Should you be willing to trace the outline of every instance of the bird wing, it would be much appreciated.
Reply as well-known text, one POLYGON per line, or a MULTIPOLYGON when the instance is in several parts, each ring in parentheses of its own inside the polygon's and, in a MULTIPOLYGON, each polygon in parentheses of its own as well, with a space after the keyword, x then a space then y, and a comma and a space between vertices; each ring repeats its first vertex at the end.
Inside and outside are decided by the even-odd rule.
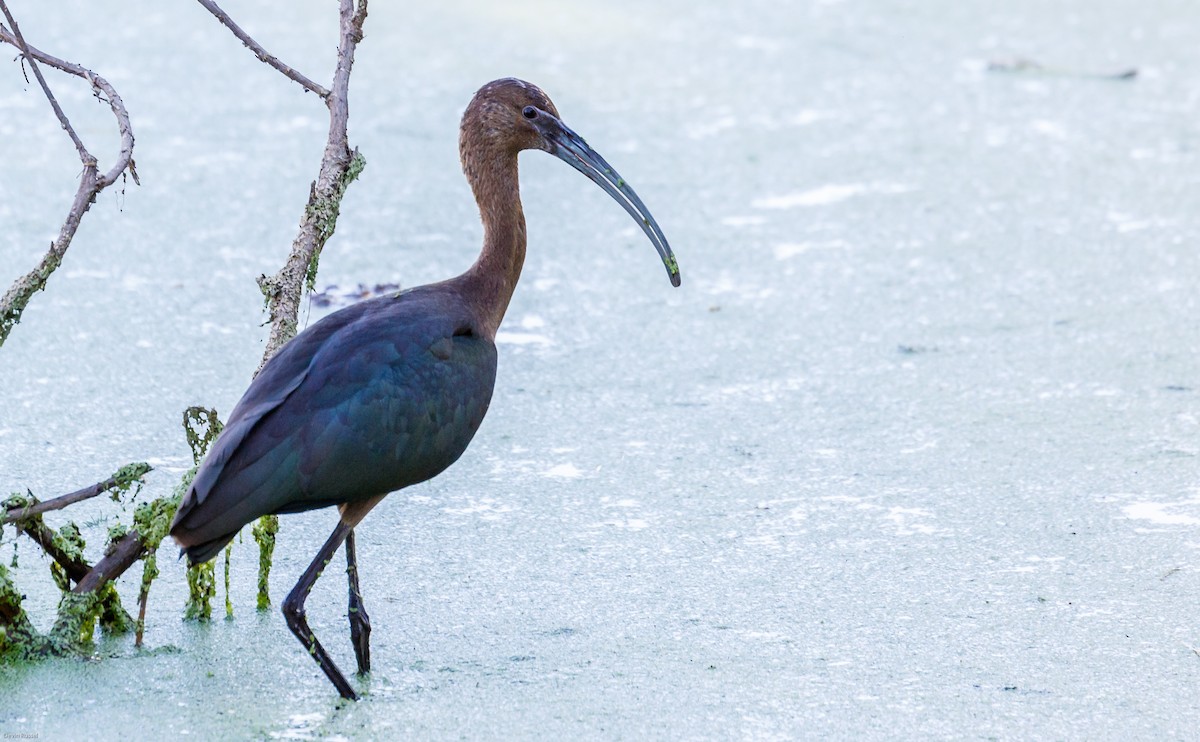
POLYGON ((239 449, 264 416, 278 408, 300 385, 308 374, 315 353, 332 336, 355 319, 349 313, 337 312, 325 318, 283 346, 277 354, 271 358, 251 384, 231 413, 222 431, 198 469, 174 519, 172 529, 186 521, 193 510, 206 501, 230 459, 239 449))
MULTIPOLYGON (((495 378, 496 358, 494 344, 471 334, 454 334, 461 324, 440 313, 409 324, 403 334, 375 332, 383 323, 372 322, 370 331, 357 332, 353 352, 337 352, 333 343, 321 352, 332 357, 314 361, 312 374, 289 400, 289 409, 302 409, 305 422, 295 439, 301 455, 297 463, 299 491, 286 509, 301 509, 371 497, 431 478, 458 459, 480 425, 489 403, 495 378)), ((263 432, 287 433, 272 419, 265 422, 263 432)))
POLYGON ((415 292, 361 303, 335 313, 299 335, 273 358, 251 385, 198 472, 174 522, 172 532, 185 546, 216 541, 262 514, 291 512, 373 497, 434 476, 458 458, 478 428, 489 403, 495 375, 495 345, 471 333, 469 316, 445 296, 415 292))

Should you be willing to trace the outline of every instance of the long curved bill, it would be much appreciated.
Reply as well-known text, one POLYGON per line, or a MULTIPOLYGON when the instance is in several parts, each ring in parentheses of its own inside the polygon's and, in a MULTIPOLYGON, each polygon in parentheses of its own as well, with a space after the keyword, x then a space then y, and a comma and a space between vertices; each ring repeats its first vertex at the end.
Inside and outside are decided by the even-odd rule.
POLYGON ((656 249, 668 273, 672 285, 679 288, 681 280, 677 261, 665 237, 651 213, 635 192, 615 170, 577 134, 555 117, 543 111, 541 115, 552 122, 541 127, 544 139, 553 147, 549 151, 575 168, 599 186, 615 200, 637 221, 656 249))

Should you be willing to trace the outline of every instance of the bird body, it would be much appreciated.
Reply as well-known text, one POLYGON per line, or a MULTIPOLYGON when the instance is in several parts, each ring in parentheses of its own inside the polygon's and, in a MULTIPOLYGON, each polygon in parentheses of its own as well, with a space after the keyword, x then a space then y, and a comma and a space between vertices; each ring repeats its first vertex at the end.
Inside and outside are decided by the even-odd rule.
POLYGON ((490 403, 496 371, 496 350, 492 339, 476 333, 479 322, 472 307, 464 303, 454 280, 360 302, 325 317, 282 348, 263 368, 232 412, 223 431, 198 472, 176 518, 172 532, 194 564, 215 556, 245 524, 265 514, 296 512, 367 499, 430 479, 457 461, 478 429, 490 403))
POLYGON ((464 112, 459 139, 461 163, 478 204, 484 228, 483 246, 477 261, 459 277, 355 304, 327 316, 286 343, 254 379, 196 473, 173 522, 171 532, 193 565, 210 560, 248 523, 263 515, 339 506, 340 521, 282 605, 287 624, 345 699, 358 697, 306 624, 304 600, 335 551, 345 543, 350 593, 350 626, 360 674, 369 671, 369 624, 359 588, 353 528, 384 495, 436 476, 459 458, 479 428, 491 401, 496 372, 495 337, 521 274, 526 248, 526 226, 519 195, 517 156, 522 150, 539 149, 558 156, 602 188, 634 218, 657 250, 675 287, 680 283, 678 265, 658 225, 632 188, 580 137, 562 123, 553 104, 539 87, 510 77, 482 86, 464 112))

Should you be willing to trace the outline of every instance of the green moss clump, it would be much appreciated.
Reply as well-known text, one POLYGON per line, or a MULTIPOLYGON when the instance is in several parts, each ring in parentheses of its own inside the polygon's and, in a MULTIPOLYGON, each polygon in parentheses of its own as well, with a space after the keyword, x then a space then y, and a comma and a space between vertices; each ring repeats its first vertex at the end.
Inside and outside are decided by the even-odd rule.
POLYGON ((59 656, 84 653, 86 646, 92 642, 97 617, 102 610, 103 596, 105 589, 81 594, 70 592, 64 594, 58 606, 58 617, 54 626, 46 637, 43 653, 59 656))
MULTIPOLYGON (((139 533, 149 553, 153 554, 168 534, 174 514, 178 509, 181 499, 181 495, 178 490, 172 496, 160 498, 153 501, 139 504, 135 511, 133 528, 139 533)), ((185 478, 186 483, 190 485, 191 477, 195 475, 190 473, 185 478)))
MULTIPOLYGON (((215 409, 192 406, 183 411, 183 424, 188 444, 192 451, 195 464, 182 478, 169 502, 164 502, 161 512, 146 514, 152 523, 148 522, 144 534, 149 545, 151 538, 155 539, 146 563, 143 578, 143 592, 148 591, 150 582, 158 573, 153 554, 158 545, 169 532, 171 522, 196 473, 198 466, 224 427, 215 409)), ((189 596, 185 609, 185 620, 210 621, 212 613, 212 599, 216 593, 215 566, 210 562, 189 568, 187 572, 189 596)))
POLYGON ((348 166, 347 171, 342 181, 341 189, 344 192, 348 185, 358 178, 365 168, 366 159, 357 148, 352 153, 351 161, 348 166))
MULTIPOLYGON (((139 602, 144 604, 151 584, 160 574, 157 565, 157 549, 168 534, 171 523, 181 501, 182 495, 194 476, 195 467, 184 475, 180 484, 171 496, 138 505, 134 515, 134 528, 141 536, 147 552, 143 558, 143 570, 139 596, 139 602)), ((140 614, 135 626, 139 637, 144 633, 144 619, 140 614)))
POLYGON ((8 662, 25 660, 36 654, 43 648, 45 641, 31 624, 21 605, 23 597, 11 579, 7 569, 0 563, 0 661, 8 662))
MULTIPOLYGON (((156 537, 155 548, 169 532, 171 521, 195 475, 197 467, 223 428, 222 424, 215 409, 192 406, 183 411, 183 425, 188 444, 192 451, 195 466, 184 475, 176 489, 169 508, 155 515, 153 526, 154 532, 146 537, 156 537)), ((189 568, 187 574, 189 589, 189 596, 185 609, 185 619, 207 621, 211 619, 211 600, 215 592, 215 575, 214 566, 210 563, 189 568)), ((143 591, 148 591, 150 582, 158 573, 153 549, 148 557, 143 577, 143 591)))
POLYGON ((252 530, 252 534, 260 549, 258 583, 257 610, 261 611, 269 609, 271 605, 269 594, 269 576, 272 564, 273 551, 276 543, 276 535, 279 529, 279 520, 277 515, 268 515, 260 518, 255 524, 252 530))
POLYGON ((63 656, 86 654, 93 641, 97 621, 106 633, 114 636, 127 633, 133 628, 133 621, 122 608, 114 583, 110 582, 96 590, 86 593, 66 592, 59 603, 56 622, 48 634, 33 643, 34 651, 28 654, 63 656))
POLYGON ((214 563, 210 561, 205 563, 188 568, 187 577, 189 588, 189 597, 185 610, 185 619, 206 622, 211 620, 212 612, 212 606, 211 602, 216 593, 215 570, 214 563))
POLYGON ((27 490, 27 494, 14 493, 4 500, 0 502, 0 511, 11 511, 16 509, 29 508, 34 504, 35 500, 33 493, 27 490))
POLYGON ((210 447, 223 429, 223 425, 215 409, 193 406, 185 409, 183 413, 183 426, 188 444, 192 451, 195 464, 199 464, 210 447))
POLYGON ((64 592, 58 606, 56 623, 48 635, 39 642, 35 640, 34 645, 38 654, 59 656, 84 654, 93 641, 97 623, 110 637, 125 634, 135 628, 135 623, 123 608, 114 582, 108 582, 96 590, 88 593, 64 592))
MULTIPOLYGON (((82 561, 85 546, 85 542, 77 525, 73 522, 69 522, 53 534, 52 541, 54 546, 66 557, 75 561, 82 561)), ((52 577, 55 583, 64 594, 71 590, 70 580, 64 568, 56 561, 52 561, 50 567, 52 577)))
POLYGON ((120 468, 112 475, 114 483, 109 489, 113 501, 120 501, 121 495, 129 491, 132 486, 136 485, 135 495, 140 492, 144 476, 152 470, 151 466, 144 462, 134 462, 120 468))
POLYGON ((99 590, 100 596, 98 608, 98 617, 100 626, 107 635, 112 636, 127 634, 135 628, 135 622, 123 608, 114 582, 109 582, 99 590))

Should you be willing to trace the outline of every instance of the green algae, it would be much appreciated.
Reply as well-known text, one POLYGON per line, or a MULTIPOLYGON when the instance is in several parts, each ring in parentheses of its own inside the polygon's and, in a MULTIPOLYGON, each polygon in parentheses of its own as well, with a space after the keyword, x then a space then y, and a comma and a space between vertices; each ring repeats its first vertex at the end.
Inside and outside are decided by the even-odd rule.
MULTIPOLYGON (((92 643, 97 625, 107 634, 113 636, 129 633, 135 623, 124 609, 114 583, 107 582, 87 594, 76 594, 71 588, 73 580, 64 564, 87 564, 85 556, 86 543, 77 523, 70 521, 50 533, 50 545, 47 551, 54 556, 49 567, 52 579, 62 594, 56 612, 55 625, 46 635, 40 634, 33 628, 21 606, 22 595, 6 570, 0 580, 0 630, 5 634, 0 646, 0 657, 12 661, 28 661, 47 656, 67 656, 85 653, 92 643)), ((109 491, 114 501, 121 502, 124 494, 135 488, 134 497, 140 491, 145 475, 152 469, 146 462, 135 462, 120 468, 110 477, 112 481, 102 491, 109 491)), ((17 518, 14 523, 18 531, 34 532, 46 530, 41 514, 17 518)), ((10 496, 0 505, 6 510, 28 508, 38 502, 32 494, 10 496)), ((129 530, 119 524, 108 530, 108 548, 126 535, 129 530)))
POLYGON ((252 530, 252 534, 259 547, 259 561, 257 610, 261 611, 269 609, 271 605, 269 594, 269 577, 279 524, 278 515, 267 515, 259 519, 255 524, 252 530))
MULTIPOLYGON (((174 514, 191 484, 197 469, 207 452, 224 427, 215 409, 192 406, 183 411, 183 424, 186 438, 194 459, 194 466, 184 474, 172 498, 172 505, 155 524, 162 529, 155 532, 160 541, 167 535, 174 514)), ((189 593, 184 615, 186 620, 211 621, 212 609, 211 601, 216 591, 215 566, 210 562, 187 568, 187 578, 189 593)))
POLYGON ((136 623, 123 608, 114 582, 108 582, 98 591, 100 595, 97 619, 102 630, 109 636, 115 636, 127 634, 136 627, 136 623))
POLYGON ((215 567, 212 560, 189 568, 187 572, 187 580, 189 588, 189 596, 185 609, 185 618, 189 620, 204 622, 210 621, 212 614, 212 600, 216 592, 215 567))
POLYGON ((23 597, 13 581, 7 568, 0 564, 0 661, 20 661, 28 659, 39 651, 45 641, 32 625, 22 606, 23 597))
MULTIPOLYGON (((74 561, 83 561, 86 544, 77 525, 73 522, 69 522, 60 528, 52 537, 52 543, 57 550, 68 559, 74 561)), ((57 561, 52 561, 50 567, 52 577, 55 583, 64 594, 71 590, 70 579, 64 567, 57 561)))
POLYGON ((118 469, 112 476, 114 483, 107 488, 113 501, 120 502, 122 495, 135 486, 134 497, 140 492, 144 481, 144 476, 153 469, 147 462, 133 462, 118 469))
POLYGON ((58 617, 53 627, 44 638, 43 655, 59 656, 85 654, 92 642, 97 618, 102 608, 102 590, 85 593, 76 593, 72 592, 64 594, 58 606, 58 617))
POLYGON ((207 408, 196 406, 190 406, 183 411, 183 425, 187 442, 192 452, 194 463, 198 465, 224 427, 215 408, 207 408))
POLYGON ((157 565, 157 550, 169 532, 171 522, 194 473, 194 467, 184 475, 172 496, 137 505, 134 516, 134 528, 140 535, 145 546, 145 554, 143 558, 143 569, 139 592, 139 616, 136 622, 137 642, 139 646, 144 632, 144 609, 152 582, 160 575, 157 565))

